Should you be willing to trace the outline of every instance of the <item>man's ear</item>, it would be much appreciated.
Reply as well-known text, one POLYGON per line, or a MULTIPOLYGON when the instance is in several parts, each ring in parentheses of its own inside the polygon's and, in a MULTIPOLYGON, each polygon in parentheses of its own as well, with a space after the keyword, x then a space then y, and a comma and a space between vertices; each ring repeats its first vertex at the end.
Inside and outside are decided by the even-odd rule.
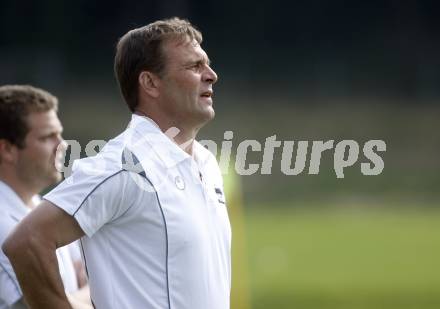
POLYGON ((159 77, 155 74, 148 71, 143 71, 139 74, 138 81, 140 86, 140 90, 146 93, 150 96, 156 98, 159 96, 159 85, 160 81, 159 77))
POLYGON ((7 140, 5 139, 0 139, 0 162, 3 163, 7 162, 8 163, 12 163, 16 162, 17 158, 17 154, 18 148, 16 145, 14 145, 7 140))

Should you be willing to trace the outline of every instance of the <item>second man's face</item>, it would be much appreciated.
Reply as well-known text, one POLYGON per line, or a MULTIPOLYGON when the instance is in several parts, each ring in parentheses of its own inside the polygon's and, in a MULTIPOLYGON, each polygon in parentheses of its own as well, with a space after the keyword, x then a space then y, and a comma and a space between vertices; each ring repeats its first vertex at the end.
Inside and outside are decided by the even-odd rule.
POLYGON ((196 41, 189 42, 180 42, 171 40, 164 42, 162 49, 165 54, 165 71, 161 83, 161 101, 166 112, 176 120, 176 124, 196 127, 201 126, 213 118, 215 114, 213 107, 213 89, 212 85, 217 81, 217 74, 211 69, 208 57, 206 53, 196 41))
POLYGON ((59 155, 57 155, 57 148, 63 140, 61 136, 62 130, 62 126, 54 109, 46 112, 31 113, 27 118, 27 122, 29 129, 25 139, 25 148, 18 150, 17 167, 17 173, 22 180, 40 190, 61 180, 60 165, 61 164, 59 155))

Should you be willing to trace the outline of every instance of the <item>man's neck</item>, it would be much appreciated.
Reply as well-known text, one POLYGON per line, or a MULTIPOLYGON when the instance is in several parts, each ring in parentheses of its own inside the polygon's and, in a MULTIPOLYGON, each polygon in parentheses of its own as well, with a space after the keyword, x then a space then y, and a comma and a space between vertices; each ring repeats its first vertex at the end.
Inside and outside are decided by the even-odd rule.
POLYGON ((195 138, 195 134, 189 134, 187 135, 183 134, 175 137, 173 140, 182 150, 186 152, 191 156, 193 155, 193 146, 195 138))

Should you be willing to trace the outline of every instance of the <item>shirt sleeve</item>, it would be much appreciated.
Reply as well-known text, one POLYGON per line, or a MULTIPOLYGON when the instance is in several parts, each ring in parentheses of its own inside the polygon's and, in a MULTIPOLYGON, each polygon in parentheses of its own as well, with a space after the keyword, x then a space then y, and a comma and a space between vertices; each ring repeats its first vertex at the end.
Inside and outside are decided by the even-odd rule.
POLYGON ((14 273, 10 264, 6 264, 2 261, 0 269, 0 303, 3 302, 10 306, 16 302, 22 297, 22 293, 14 273))
POLYGON ((67 246, 68 249, 72 260, 73 262, 82 261, 80 245, 79 246, 79 241, 77 240, 67 246))
MULTIPOLYGON (((22 297, 22 293, 16 277, 8 258, 4 254, 2 250, 0 250, 0 306, 2 302, 3 302, 10 306, 16 302, 22 297)), ((13 226, 10 226, 9 222, 3 221, 5 220, 0 220, 0 242, 2 245, 13 226)))
POLYGON ((90 237, 96 232, 105 224, 117 218, 125 212, 131 206, 130 197, 127 188, 132 183, 131 179, 133 173, 124 170, 108 171, 99 170, 91 168, 89 162, 85 162, 76 168, 72 175, 61 183, 54 189, 43 197, 74 217, 86 235, 90 237))
POLYGON ((58 248, 56 252, 60 274, 63 282, 64 288, 67 293, 71 293, 78 290, 78 284, 75 270, 69 250, 68 246, 58 248))

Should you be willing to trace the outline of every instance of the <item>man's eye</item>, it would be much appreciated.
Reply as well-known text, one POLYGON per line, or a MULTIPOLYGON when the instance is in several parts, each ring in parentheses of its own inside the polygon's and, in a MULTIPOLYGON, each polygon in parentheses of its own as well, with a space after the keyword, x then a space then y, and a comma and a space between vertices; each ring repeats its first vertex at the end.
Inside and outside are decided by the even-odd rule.
POLYGON ((52 134, 50 135, 49 135, 41 137, 40 138, 41 141, 46 141, 51 140, 49 139, 56 137, 54 136, 56 135, 52 134))

